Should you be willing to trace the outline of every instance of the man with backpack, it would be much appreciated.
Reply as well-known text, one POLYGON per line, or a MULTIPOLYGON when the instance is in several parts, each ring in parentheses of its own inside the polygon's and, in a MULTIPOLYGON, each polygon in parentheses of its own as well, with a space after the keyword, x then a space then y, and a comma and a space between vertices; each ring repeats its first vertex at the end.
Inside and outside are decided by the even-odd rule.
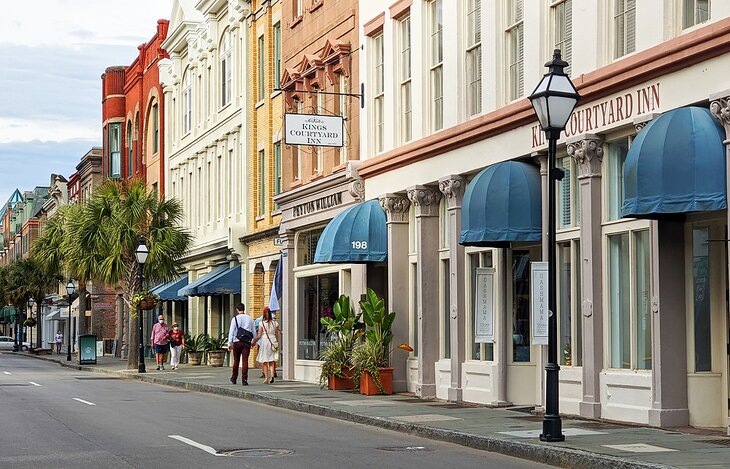
POLYGON ((238 376, 239 362, 241 366, 241 371, 242 385, 248 385, 248 362, 252 340, 254 336, 254 321, 245 312, 245 304, 239 303, 236 307, 237 315, 232 318, 229 330, 228 343, 228 350, 232 352, 233 358, 232 374, 230 380, 232 384, 236 384, 238 376))

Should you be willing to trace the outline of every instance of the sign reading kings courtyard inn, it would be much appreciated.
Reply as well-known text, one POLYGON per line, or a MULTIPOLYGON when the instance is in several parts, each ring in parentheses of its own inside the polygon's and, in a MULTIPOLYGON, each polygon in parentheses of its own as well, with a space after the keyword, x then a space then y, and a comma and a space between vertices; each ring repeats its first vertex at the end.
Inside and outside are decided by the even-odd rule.
MULTIPOLYGON (((565 138, 592 132, 597 132, 614 124, 629 120, 641 115, 660 111, 660 84, 656 83, 601 101, 594 102, 585 106, 580 106, 573 112, 564 132, 565 138)), ((532 149, 546 145, 544 133, 538 124, 532 127, 532 149)))
POLYGON ((299 145, 333 147, 343 147, 343 118, 340 116, 331 116, 300 114, 293 114, 287 113, 285 116, 285 144, 290 145, 299 145))

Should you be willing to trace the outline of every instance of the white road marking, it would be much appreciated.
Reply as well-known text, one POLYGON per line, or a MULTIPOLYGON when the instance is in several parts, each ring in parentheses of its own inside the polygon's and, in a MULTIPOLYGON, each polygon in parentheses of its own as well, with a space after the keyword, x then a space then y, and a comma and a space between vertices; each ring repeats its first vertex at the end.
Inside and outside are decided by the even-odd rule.
POLYGON ((29 382, 31 384, 35 386, 41 386, 41 385, 35 382, 31 382, 33 381, 29 382))
POLYGON ((7 375, 11 375, 11 373, 6 371, 2 372, 7 375))
POLYGON ((194 441, 179 435, 168 435, 169 438, 177 440, 184 443, 202 450, 212 455, 217 456, 224 456, 218 453, 215 449, 211 447, 194 441))
POLYGON ((73 400, 86 404, 90 406, 96 406, 96 404, 79 398, 72 398, 73 400))

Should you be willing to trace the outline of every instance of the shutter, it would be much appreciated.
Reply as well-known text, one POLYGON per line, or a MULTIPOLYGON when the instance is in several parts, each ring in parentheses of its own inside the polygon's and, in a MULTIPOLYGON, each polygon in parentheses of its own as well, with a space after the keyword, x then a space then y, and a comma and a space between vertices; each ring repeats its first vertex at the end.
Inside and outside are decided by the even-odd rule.
POLYGON ((571 175, 570 162, 568 158, 564 158, 562 162, 562 167, 564 171, 565 175, 561 182, 561 203, 562 207, 561 216, 561 227, 571 227, 571 182, 572 180, 571 175))
MULTIPOLYGON (((517 81, 518 81, 516 93, 516 97, 521 97, 524 92, 524 71, 523 67, 524 59, 524 28, 522 24, 518 28, 518 54, 517 81)), ((520 1, 520 15, 521 13, 521 0, 520 1)))
POLYGON ((474 22, 475 32, 474 39, 474 43, 478 43, 481 42, 481 0, 474 0, 474 8, 475 6, 474 15, 475 19, 474 22))
MULTIPOLYGON (((562 55, 564 60, 570 64, 572 63, 572 0, 566 0, 564 4, 564 24, 563 53, 562 55)), ((566 74, 571 75, 571 66, 566 68, 566 74)))
POLYGON ((625 53, 627 54, 635 51, 635 32, 636 26, 635 13, 636 15, 635 6, 635 0, 626 0, 625 22, 626 38, 626 42, 625 53))

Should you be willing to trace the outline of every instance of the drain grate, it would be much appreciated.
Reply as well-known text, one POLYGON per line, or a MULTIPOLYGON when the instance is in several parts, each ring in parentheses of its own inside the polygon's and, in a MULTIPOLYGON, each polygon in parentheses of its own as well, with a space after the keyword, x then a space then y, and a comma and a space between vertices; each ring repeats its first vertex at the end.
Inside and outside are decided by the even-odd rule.
POLYGON ((218 454, 223 456, 236 457, 261 458, 293 454, 293 450, 270 448, 259 448, 257 449, 250 449, 228 450, 219 451, 218 454))
POLYGON ((728 439, 717 439, 705 440, 701 440, 698 442, 710 444, 727 447, 730 447, 730 438, 726 438, 728 439))
POLYGON ((413 453, 427 451, 431 451, 425 447, 421 446, 407 446, 405 447, 382 447, 377 449, 381 451, 392 452, 400 452, 413 453))

